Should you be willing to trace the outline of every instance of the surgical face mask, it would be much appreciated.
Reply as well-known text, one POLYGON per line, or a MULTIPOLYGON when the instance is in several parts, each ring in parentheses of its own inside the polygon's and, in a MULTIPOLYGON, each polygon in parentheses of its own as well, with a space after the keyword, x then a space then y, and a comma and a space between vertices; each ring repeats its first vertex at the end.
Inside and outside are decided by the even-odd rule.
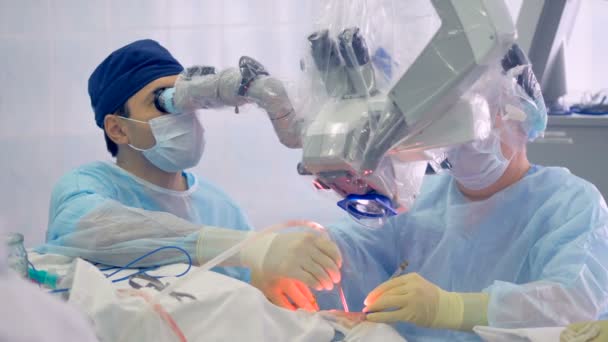
POLYGON ((131 148, 142 152, 145 157, 154 165, 165 172, 177 172, 197 165, 204 151, 204 130, 195 113, 187 114, 167 114, 150 120, 146 122, 129 118, 121 118, 131 121, 149 124, 156 143, 155 145, 147 149, 142 149, 129 144, 131 148))
POLYGON ((491 134, 488 138, 467 143, 459 146, 448 152, 448 159, 452 167, 450 171, 456 180, 464 187, 471 190, 480 190, 488 187, 496 182, 504 173, 509 164, 510 160, 504 157, 501 148, 500 138, 495 134, 491 134))

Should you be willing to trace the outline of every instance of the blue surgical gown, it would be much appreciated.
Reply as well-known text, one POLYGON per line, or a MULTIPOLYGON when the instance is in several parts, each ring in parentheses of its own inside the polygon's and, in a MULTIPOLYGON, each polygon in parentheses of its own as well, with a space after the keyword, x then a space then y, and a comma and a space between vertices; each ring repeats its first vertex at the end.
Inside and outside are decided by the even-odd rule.
MULTIPOLYGON (((427 176, 414 206, 408 213, 397 216, 380 229, 373 229, 346 222, 328 228, 332 237, 338 244, 343 254, 342 283, 351 311, 362 311, 364 299, 371 290, 388 279, 405 259, 410 263, 406 272, 416 272, 445 290, 459 292, 485 292, 489 294, 488 321, 490 326, 505 328, 563 326, 571 322, 597 319, 606 314, 608 302, 608 211, 604 199, 593 185, 573 175, 564 168, 533 166, 523 179, 485 200, 473 202, 463 196, 451 175, 427 176)), ((421 328, 405 323, 398 323, 396 327, 409 341, 476 341, 481 339, 472 333, 421 328)), ((322 308, 341 308, 335 292, 319 293, 317 298, 322 308)))
MULTIPOLYGON (((239 207, 222 191, 210 182, 201 179, 188 172, 184 172, 188 185, 187 191, 174 191, 157 186, 133 175, 113 163, 105 162, 94 162, 75 169, 62 177, 52 192, 46 244, 36 249, 42 253, 54 253, 83 258, 108 265, 123 265, 155 249, 165 246, 177 246, 185 249, 195 262, 198 236, 202 226, 212 226, 250 232, 250 226, 239 207)), ((164 250, 139 262, 138 267, 187 261, 184 254, 175 250, 164 250)), ((219 272, 245 281, 249 281, 249 272, 243 268, 227 267, 214 269, 219 272)))

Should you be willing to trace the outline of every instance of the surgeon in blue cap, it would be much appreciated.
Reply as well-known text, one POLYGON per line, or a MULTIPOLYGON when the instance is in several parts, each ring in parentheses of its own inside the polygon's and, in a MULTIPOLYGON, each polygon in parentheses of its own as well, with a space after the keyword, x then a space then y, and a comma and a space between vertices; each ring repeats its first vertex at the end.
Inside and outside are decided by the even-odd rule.
MULTIPOLYGON (((89 79, 88 88, 96 123, 103 131, 108 150, 116 162, 94 162, 80 167, 63 176, 52 192, 47 241, 38 251, 84 258, 98 263, 121 266, 160 247, 177 246, 187 251, 196 264, 201 264, 249 236, 251 228, 238 205, 219 188, 210 182, 184 170, 197 165, 204 150, 204 130, 196 113, 169 114, 160 111, 154 104, 155 92, 173 86, 183 67, 163 46, 152 40, 140 40, 127 45, 113 52, 95 69, 89 79)), ((258 285, 264 283, 263 290, 271 300, 309 309, 316 309, 309 288, 331 288, 339 279, 340 255, 336 245, 325 238, 305 233, 270 234, 257 240, 239 254, 226 261, 217 271, 245 281, 249 280, 249 269, 253 270, 258 285)), ((136 266, 147 266, 187 261, 186 255, 175 249, 165 249, 140 261, 136 266)))

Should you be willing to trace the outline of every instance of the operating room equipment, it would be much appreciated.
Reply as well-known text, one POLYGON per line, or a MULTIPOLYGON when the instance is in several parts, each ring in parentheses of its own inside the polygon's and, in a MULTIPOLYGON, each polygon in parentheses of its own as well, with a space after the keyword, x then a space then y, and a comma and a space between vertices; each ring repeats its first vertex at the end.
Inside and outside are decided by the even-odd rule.
POLYGON ((21 233, 9 232, 11 233, 4 233, 4 238, 5 250, 7 254, 7 260, 9 268, 13 269, 18 274, 25 279, 28 277, 28 259, 27 252, 24 247, 23 242, 24 238, 21 233))
MULTIPOLYGON (((301 131, 303 155, 297 171, 302 175, 314 175, 316 187, 334 191, 344 198, 338 205, 358 219, 373 219, 389 217, 410 208, 417 194, 428 162, 441 161, 439 149, 477 139, 487 132, 488 117, 476 99, 462 96, 477 81, 495 58, 504 54, 514 42, 515 32, 504 3, 492 1, 430 1, 441 24, 431 40, 409 66, 395 75, 391 68, 396 57, 390 55, 380 41, 368 41, 366 35, 377 38, 377 31, 389 30, 391 39, 398 36, 399 25, 392 27, 390 21, 374 27, 372 17, 352 15, 363 20, 342 25, 340 20, 347 22, 349 13, 339 12, 346 8, 338 2, 334 9, 328 4, 327 17, 308 38, 310 56, 304 59, 304 73, 311 75, 311 88, 300 97, 311 103, 302 110, 306 116, 297 128, 301 131), (392 76, 391 82, 383 86, 378 77, 392 76), (370 56, 383 56, 384 63, 375 62, 370 56)), ((356 10, 366 10, 365 4, 356 10)), ((395 17, 395 23, 403 19, 395 17)))
MULTIPOLYGON (((185 255, 187 259, 187 268, 182 272, 173 276, 178 278, 183 276, 187 274, 190 270, 193 263, 192 258, 188 252, 182 248, 175 246, 164 246, 158 248, 143 255, 131 261, 124 266, 118 267, 108 274, 105 274, 107 278, 109 278, 122 271, 128 269, 142 260, 147 258, 164 250, 170 249, 174 249, 179 251, 185 255)), ((145 274, 145 272, 158 268, 158 266, 152 266, 150 267, 146 267, 142 269, 135 273, 125 277, 113 280, 113 282, 117 282, 125 280, 129 278, 138 274, 145 274)), ((161 278, 163 277, 156 276, 156 278, 161 278)))
POLYGON ((227 68, 217 73, 213 67, 205 66, 193 66, 185 69, 179 76, 173 87, 160 89, 155 92, 154 103, 160 111, 173 114, 191 112, 200 109, 219 108, 225 106, 235 107, 237 112, 239 106, 254 102, 266 111, 270 120, 281 143, 290 148, 301 148, 300 123, 295 120, 294 108, 281 81, 269 75, 264 66, 249 56, 242 56, 239 60, 238 68, 227 68))
POLYGON ((389 279, 392 279, 397 277, 403 275, 405 271, 409 264, 408 261, 403 261, 395 271, 390 277, 389 279))
MULTIPOLYGON (((442 24, 424 49, 402 74, 394 76, 394 83, 387 89, 379 89, 369 50, 380 42, 366 41, 365 34, 375 34, 363 26, 341 26, 331 22, 309 37, 312 61, 309 66, 319 77, 327 99, 303 132, 303 156, 300 170, 315 176, 318 183, 335 191, 348 201, 341 206, 357 218, 391 216, 409 208, 412 204, 420 184, 413 181, 408 191, 399 193, 398 188, 404 188, 395 165, 400 162, 428 161, 434 159, 427 151, 458 144, 479 138, 483 132, 478 131, 479 121, 484 120, 474 102, 463 96, 488 67, 488 63, 506 52, 515 39, 515 32, 504 3, 493 1, 430 1, 442 24)), ((404 173, 411 179, 422 176, 422 169, 404 173)), ((359 24, 370 24, 370 19, 359 24)), ((314 102, 320 98, 312 96, 314 102)))
POLYGON ((54 272, 43 270, 37 270, 31 267, 28 271, 28 278, 33 281, 43 286, 47 287, 51 289, 55 289, 57 285, 61 280, 60 276, 54 272))
MULTIPOLYGON (((129 277, 129 284, 132 288, 137 289, 148 287, 153 288, 158 291, 162 291, 166 286, 158 278, 150 276, 146 274, 137 274, 129 277)), ((196 300, 196 297, 190 294, 181 292, 172 291, 168 294, 173 297, 177 300, 181 302, 183 300, 180 298, 188 298, 192 300, 196 300)))
POLYGON ((311 78, 311 87, 298 95, 296 102, 311 102, 294 107, 281 83, 269 75, 263 66, 249 57, 240 58, 239 69, 227 69, 217 74, 210 68, 195 67, 195 72, 186 71, 177 79, 174 90, 168 89, 157 96, 159 107, 181 111, 211 107, 218 104, 238 106, 253 101, 267 111, 280 141, 288 147, 302 148, 302 159, 297 169, 301 175, 314 175, 317 187, 334 191, 344 199, 338 205, 357 219, 382 219, 408 210, 418 193, 427 163, 440 163, 443 159, 441 149, 477 139, 487 132, 487 116, 475 99, 463 95, 480 77, 497 56, 503 56, 515 41, 515 30, 503 1, 475 0, 466 2, 432 0, 432 11, 440 21, 440 25, 430 41, 413 61, 399 70, 393 66, 402 63, 381 38, 396 44, 399 34, 409 33, 399 24, 403 19, 387 16, 387 22, 373 25, 373 18, 366 17, 343 24, 335 18, 348 18, 349 13, 340 14, 340 4, 326 11, 328 19, 317 24, 317 30, 308 36, 309 53, 303 60, 303 73, 311 78), (163 107, 162 103, 171 102, 171 97, 173 105, 163 107), (375 31, 390 32, 386 37, 375 31))
POLYGON ((572 105, 570 108, 571 112, 579 114, 594 115, 608 115, 608 89, 604 89, 594 93, 585 93, 581 99, 580 103, 572 105))
MULTIPOLYGON (((188 263, 185 270, 175 275, 171 275, 171 277, 179 278, 188 273, 192 267, 192 258, 186 250, 176 246, 163 246, 142 255, 123 266, 119 267, 110 267, 100 268, 100 271, 107 271, 111 270, 113 272, 108 273, 104 273, 104 276, 109 279, 121 272, 127 270, 134 270, 132 267, 142 260, 147 258, 164 250, 171 249, 179 250, 181 252, 186 256, 188 263)), ((71 288, 55 288, 64 279, 54 272, 37 270, 32 266, 30 270, 30 279, 42 285, 44 285, 52 289, 49 293, 58 293, 69 292, 71 288)), ((168 276, 158 275, 150 276, 145 272, 153 271, 159 268, 159 266, 151 266, 137 269, 128 275, 112 279, 112 283, 118 283, 127 280, 131 281, 132 278, 139 276, 146 279, 152 278, 157 280, 168 276)), ((154 282, 155 285, 160 283, 158 282, 154 282)), ((158 286, 158 288, 165 287, 164 286, 158 286)))

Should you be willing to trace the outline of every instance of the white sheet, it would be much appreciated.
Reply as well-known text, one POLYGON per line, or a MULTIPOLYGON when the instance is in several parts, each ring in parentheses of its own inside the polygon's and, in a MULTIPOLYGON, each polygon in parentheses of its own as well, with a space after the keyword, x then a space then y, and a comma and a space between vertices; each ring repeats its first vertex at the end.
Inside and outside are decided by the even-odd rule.
POLYGON ((474 327, 474 331, 486 341, 489 342, 555 342, 560 340, 560 335, 564 328, 564 327, 533 328, 519 329, 505 329, 481 326, 474 327))
MULTIPOLYGON (((161 304, 164 311, 169 314, 187 341, 233 341, 237 340, 256 341, 332 341, 340 335, 347 341, 405 341, 391 326, 366 322, 350 327, 339 326, 323 318, 321 314, 298 311, 294 312, 277 307, 267 301, 260 291, 246 283, 212 272, 200 272, 184 284, 179 286, 176 291, 194 295, 196 300, 183 298, 179 301, 173 297, 162 298, 161 304)), ((71 286, 69 301, 93 318, 100 339, 111 341, 179 341, 178 334, 171 327, 171 322, 161 317, 142 296, 154 297, 158 292, 150 287, 134 291, 127 280, 114 284, 97 267, 79 258, 74 265, 69 258, 49 255, 32 255, 31 259, 37 267, 52 269, 58 273, 68 275, 71 286)), ((186 266, 180 264, 166 266, 148 273, 156 275, 175 275, 183 272, 186 266)), ((124 270, 111 278, 115 279, 131 274, 135 270, 124 270)), ((177 278, 168 277, 160 279, 164 283, 170 283, 177 278)))
MULTIPOLYGON (((196 279, 180 288, 180 292, 194 293, 198 300, 191 303, 180 303, 171 298, 163 300, 163 304, 184 332, 189 341, 206 340, 234 340, 241 339, 249 341, 331 341, 336 330, 344 331, 346 341, 404 341, 393 328, 387 325, 364 322, 350 329, 322 319, 318 314, 313 315, 302 311, 293 312, 279 308, 269 303, 258 290, 245 283, 211 272, 199 274, 196 279)), ((115 290, 131 288, 127 281, 113 284, 94 266, 81 260, 75 270, 72 258, 55 255, 41 255, 31 252, 30 259, 38 268, 51 269, 59 274, 75 276, 69 300, 93 317, 103 337, 113 341, 118 339, 135 311, 146 309, 145 320, 137 322, 139 329, 132 330, 139 335, 129 336, 129 340, 159 340, 177 341, 175 335, 160 318, 158 314, 149 310, 149 305, 141 298, 119 298, 115 290)), ((505 329, 479 326, 473 329, 485 342, 557 342, 564 327, 517 329, 505 329)), ((148 273, 155 275, 175 275, 184 271, 187 266, 179 264, 166 266, 148 273)), ((116 279, 132 274, 135 270, 125 270, 112 277, 116 279)), ((163 283, 171 282, 175 277, 162 278, 163 283)), ((152 296, 158 292, 150 289, 143 290, 152 296)))

